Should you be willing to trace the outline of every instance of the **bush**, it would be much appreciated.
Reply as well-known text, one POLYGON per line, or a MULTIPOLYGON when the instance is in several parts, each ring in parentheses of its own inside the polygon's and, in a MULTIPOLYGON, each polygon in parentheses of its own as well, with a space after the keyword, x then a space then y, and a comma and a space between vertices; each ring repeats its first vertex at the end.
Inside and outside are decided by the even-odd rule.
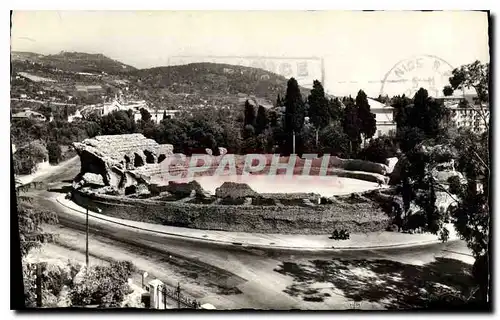
POLYGON ((58 164, 62 159, 62 154, 61 147, 56 143, 58 142, 50 141, 47 145, 48 157, 49 163, 52 164, 58 164))
POLYGON ((342 130, 341 126, 337 123, 333 123, 319 132, 319 154, 325 154, 336 155, 342 157, 349 157, 349 141, 348 137, 342 130))
POLYGON ((375 139, 370 142, 368 146, 367 146, 359 152, 356 158, 373 162, 380 163, 385 163, 387 158, 395 157, 396 155, 397 149, 392 139, 385 137, 381 137, 375 139))
POLYGON ((119 262, 112 262, 110 266, 97 266, 89 270, 84 275, 82 281, 75 284, 70 294, 70 298, 73 305, 82 306, 92 304, 97 304, 101 307, 118 307, 129 292, 128 279, 135 269, 132 263, 128 261, 121 261, 119 262))
POLYGON ((398 232, 399 230, 399 228, 397 224, 392 224, 388 226, 387 231, 394 232, 398 232))
POLYGON ((42 141, 38 140, 30 143, 24 146, 19 148, 16 152, 13 157, 14 165, 14 170, 15 174, 31 174, 36 170, 38 162, 39 163, 47 160, 48 156, 48 152, 42 141))

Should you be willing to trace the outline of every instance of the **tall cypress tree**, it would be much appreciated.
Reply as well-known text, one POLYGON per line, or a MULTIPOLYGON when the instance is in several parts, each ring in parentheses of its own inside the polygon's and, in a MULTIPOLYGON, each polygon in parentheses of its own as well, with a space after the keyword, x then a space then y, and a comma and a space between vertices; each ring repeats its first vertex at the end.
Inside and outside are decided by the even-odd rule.
POLYGON ((278 93, 276 104, 276 107, 281 107, 282 105, 282 100, 280 94, 278 93))
MULTIPOLYGON (((285 100, 285 131, 287 135, 287 150, 290 154, 293 149, 293 133, 298 137, 303 129, 305 116, 305 107, 304 102, 301 95, 299 86, 296 80, 292 76, 287 84, 287 90, 285 100)), ((302 142, 298 141, 299 149, 302 142)))
POLYGON ((336 121, 341 119, 342 117, 342 105, 339 99, 337 98, 333 99, 330 99, 328 102, 328 111, 330 115, 330 121, 336 121))
POLYGON ((329 110, 329 104, 327 99, 325 95, 324 89, 322 85, 318 80, 314 80, 313 84, 313 88, 308 98, 309 108, 308 112, 310 120, 316 129, 316 146, 318 142, 318 131, 327 126, 331 121, 331 113, 329 110))
POLYGON ((360 90, 357 95, 356 100, 356 105, 358 113, 358 117, 360 121, 360 132, 363 137, 363 141, 372 138, 376 131, 376 123, 375 114, 371 113, 370 106, 368 102, 367 97, 363 90, 360 90))
POLYGON ((353 99, 351 97, 343 99, 345 106, 344 115, 342 121, 343 132, 349 137, 350 153, 356 153, 359 148, 360 143, 361 139, 361 121, 359 118, 359 113, 353 99))
POLYGON ((255 131, 256 135, 258 135, 264 131, 267 127, 268 125, 268 121, 266 108, 260 105, 258 109, 257 114, 255 126, 255 131))
POLYGON ((248 125, 250 125, 253 127, 255 127, 255 122, 256 118, 255 109, 253 105, 248 101, 250 100, 246 100, 245 104, 244 119, 244 127, 248 125))

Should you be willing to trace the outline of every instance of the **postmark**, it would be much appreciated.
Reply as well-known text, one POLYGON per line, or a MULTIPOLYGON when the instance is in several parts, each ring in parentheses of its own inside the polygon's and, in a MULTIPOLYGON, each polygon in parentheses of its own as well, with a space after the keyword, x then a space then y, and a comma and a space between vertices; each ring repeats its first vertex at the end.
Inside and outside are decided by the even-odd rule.
POLYGON ((381 83, 380 94, 392 96, 406 94, 404 96, 413 97, 420 88, 426 89, 431 97, 442 97, 444 86, 449 85, 449 81, 454 67, 444 59, 433 55, 417 55, 400 61, 393 66, 385 75, 381 83))
MULTIPOLYGON (((236 65, 258 68, 281 75, 288 79, 294 77, 300 85, 311 89, 314 80, 318 80, 324 83, 324 66, 323 59, 315 57, 282 57, 260 56, 174 56, 169 58, 169 65, 177 65, 201 62, 206 62, 236 65)), ((260 80, 268 80, 270 75, 262 75, 260 80)), ((228 67, 224 72, 230 73, 235 71, 228 67)))

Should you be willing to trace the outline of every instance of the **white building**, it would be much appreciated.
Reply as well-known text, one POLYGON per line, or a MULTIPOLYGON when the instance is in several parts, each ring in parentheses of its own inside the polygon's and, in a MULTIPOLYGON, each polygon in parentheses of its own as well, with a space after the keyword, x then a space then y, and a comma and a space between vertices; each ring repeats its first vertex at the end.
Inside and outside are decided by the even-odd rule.
POLYGON ((396 124, 394 120, 393 109, 390 105, 387 105, 370 98, 367 98, 368 102, 370 106, 370 111, 375 114, 376 120, 376 130, 375 134, 373 138, 376 138, 385 135, 390 135, 396 133, 396 124))
POLYGON ((471 102, 469 100, 469 105, 463 105, 459 103, 465 98, 461 97, 450 96, 442 99, 444 104, 451 112, 449 120, 455 125, 459 128, 469 128, 475 132, 484 132, 486 128, 485 121, 489 124, 489 119, 490 113, 489 108, 487 104, 482 104, 471 102))
POLYGON ((145 100, 135 101, 130 101, 124 102, 120 99, 115 98, 111 103, 105 103, 101 108, 101 116, 106 115, 114 111, 126 111, 131 110, 133 111, 134 119, 135 121, 139 121, 142 117, 140 110, 144 108, 150 113, 152 117, 151 119, 157 123, 160 123, 163 119, 165 113, 168 118, 174 118, 180 110, 154 110, 149 108, 145 100))

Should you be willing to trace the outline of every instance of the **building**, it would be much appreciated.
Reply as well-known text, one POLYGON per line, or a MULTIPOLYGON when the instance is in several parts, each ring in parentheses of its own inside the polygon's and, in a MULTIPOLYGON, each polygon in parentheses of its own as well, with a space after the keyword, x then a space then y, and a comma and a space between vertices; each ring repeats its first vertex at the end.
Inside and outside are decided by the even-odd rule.
POLYGON ((28 108, 27 108, 22 111, 12 115, 12 120, 30 119, 43 122, 44 121, 46 121, 46 117, 40 113, 38 112, 32 111, 28 108))
POLYGON ((106 115, 114 111, 125 111, 132 110, 134 117, 134 121, 139 121, 142 117, 140 110, 145 108, 151 115, 151 119, 157 123, 161 122, 163 120, 164 114, 170 119, 175 117, 181 110, 154 110, 148 107, 147 103, 143 100, 131 101, 124 102, 123 99, 115 97, 115 98, 112 102, 103 104, 102 107, 99 107, 101 116, 106 115))
POLYGON ((67 121, 69 122, 73 122, 75 120, 79 119, 83 119, 83 117, 80 111, 78 110, 76 110, 75 114, 71 115, 69 115, 67 121))
POLYGON ((462 96, 451 96, 440 99, 450 111, 450 115, 448 119, 452 124, 459 128, 468 128, 477 133, 484 132, 486 128, 486 122, 489 123, 489 119, 490 113, 488 104, 482 103, 477 103, 473 98, 462 96))
POLYGON ((394 120, 393 109, 390 105, 387 105, 370 98, 367 98, 368 102, 370 106, 370 111, 375 114, 376 120, 376 130, 375 134, 373 138, 375 138, 386 135, 391 135, 396 133, 396 124, 394 120))
POLYGON ((459 128, 468 128, 475 132, 484 132, 486 129, 486 123, 489 123, 489 108, 481 106, 464 107, 457 104, 449 107, 451 112, 449 120, 455 125, 459 128))
POLYGON ((78 93, 95 94, 99 93, 104 92, 104 90, 101 85, 75 85, 76 92, 78 93))
MULTIPOLYGON (((163 120, 164 116, 164 112, 165 114, 167 119, 171 119, 175 117, 178 112, 180 112, 180 110, 155 110, 147 109, 148 111, 151 115, 151 121, 152 119, 155 123, 159 123, 163 120)), ((140 111, 136 111, 135 113, 134 111, 134 119, 135 121, 139 121, 142 117, 140 111)))

